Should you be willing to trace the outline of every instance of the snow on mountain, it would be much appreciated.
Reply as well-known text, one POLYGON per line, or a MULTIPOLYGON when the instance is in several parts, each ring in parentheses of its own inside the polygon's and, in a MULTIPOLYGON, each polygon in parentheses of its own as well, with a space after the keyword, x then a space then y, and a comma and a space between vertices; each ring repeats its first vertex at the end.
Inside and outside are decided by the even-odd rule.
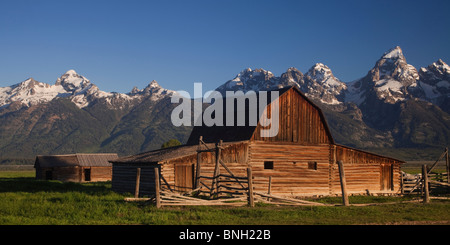
MULTIPOLYGON (((287 86, 296 86, 307 96, 315 100, 328 105, 340 105, 350 102, 360 105, 366 101, 380 100, 386 103, 393 104, 415 98, 435 103, 442 107, 447 106, 450 100, 450 68, 442 59, 424 68, 417 69, 413 66, 408 64, 401 48, 397 46, 389 50, 382 55, 365 77, 346 83, 335 77, 329 67, 322 63, 316 63, 304 74, 297 69, 292 67, 278 77, 271 72, 263 69, 254 69, 248 68, 243 70, 232 79, 215 89, 225 95, 226 91, 258 91, 275 89, 287 86)), ((148 97, 155 101, 170 95, 176 92, 161 87, 156 81, 152 81, 143 89, 134 88, 128 93, 113 93, 102 91, 94 84, 74 70, 69 70, 56 80, 54 85, 38 82, 31 78, 9 87, 0 88, 0 109, 14 102, 29 106, 47 102, 59 97, 67 97, 80 108, 86 107, 97 101, 103 100, 112 107, 121 107, 134 101, 139 101, 148 97)))
POLYGON ((245 92, 252 90, 254 91, 267 90, 273 89, 277 87, 279 78, 275 77, 272 72, 262 69, 258 69, 252 70, 251 68, 247 68, 238 74, 233 79, 228 81, 224 84, 219 87, 215 90, 221 92, 224 96, 226 91, 237 91, 239 90, 245 92))
POLYGON ((404 58, 401 48, 398 46, 394 47, 396 48, 391 49, 384 54, 382 58, 383 59, 399 59, 404 58))
POLYGON ((22 102, 25 106, 30 106, 50 101, 54 98, 58 96, 65 96, 69 93, 60 85, 51 85, 35 81, 32 77, 22 82, 8 87, 0 88, 0 107, 2 107, 16 101, 22 102))
POLYGON ((73 70, 69 70, 59 78, 57 80, 55 84, 60 85, 61 85, 68 91, 72 91, 77 92, 81 90, 90 85, 91 85, 90 81, 84 77, 78 74, 73 70))
POLYGON ((433 63, 426 68, 421 68, 419 72, 421 77, 420 81, 420 85, 423 89, 425 85, 430 87, 428 88, 432 88, 432 91, 426 91, 431 93, 427 93, 429 98, 433 98, 438 95, 442 95, 446 94, 449 95, 450 89, 450 67, 440 59, 438 61, 433 63))
POLYGON ((126 94, 126 95, 130 97, 134 97, 141 96, 139 97, 146 96, 151 96, 151 100, 155 100, 154 101, 158 100, 167 96, 171 96, 177 92, 171 90, 165 89, 160 86, 157 81, 153 80, 148 84, 148 86, 141 90, 140 90, 136 87, 134 87, 130 93, 126 94))
POLYGON ((445 111, 450 112, 450 67, 443 61, 440 58, 438 61, 431 64, 428 67, 419 69, 420 80, 418 86, 415 90, 417 97, 435 104, 441 107, 445 111))
POLYGON ((368 73, 365 77, 349 83, 348 86, 348 90, 346 93, 346 101, 360 104, 369 96, 373 95, 387 103, 394 104, 398 102, 407 100, 411 95, 409 91, 413 90, 418 86, 419 74, 415 67, 407 63, 401 48, 398 46, 384 53, 384 55, 377 61, 375 65, 368 73))
POLYGON ((218 91, 225 95, 226 91, 239 91, 247 92, 251 90, 256 92, 280 88, 287 86, 296 86, 306 95, 319 100, 326 104, 342 104, 336 96, 341 96, 343 92, 346 88, 346 84, 337 79, 326 65, 318 63, 309 70, 305 75, 294 67, 290 68, 278 78, 272 72, 261 69, 257 69, 253 70, 250 68, 245 69, 233 78, 217 88, 216 91, 218 91))
POLYGON ((92 102, 103 99, 109 104, 121 107, 123 104, 136 99, 140 100, 146 96, 151 96, 151 100, 158 100, 166 96, 171 95, 174 91, 164 89, 158 85, 157 81, 152 81, 147 87, 142 90, 135 89, 131 92, 127 94, 106 92, 99 89, 95 84, 91 83, 88 79, 72 70, 69 70, 56 80, 55 85, 51 85, 35 81, 32 77, 18 84, 7 87, 0 87, 0 108, 8 105, 14 102, 19 102, 28 107, 42 103, 48 102, 59 97, 68 97, 77 107, 82 108, 89 106, 92 102))
POLYGON ((304 77, 305 83, 307 86, 306 88, 302 87, 301 90, 305 92, 305 94, 320 100, 323 103, 333 105, 342 104, 343 96, 344 92, 347 88, 347 85, 334 76, 330 68, 322 63, 317 63, 307 71, 304 77))

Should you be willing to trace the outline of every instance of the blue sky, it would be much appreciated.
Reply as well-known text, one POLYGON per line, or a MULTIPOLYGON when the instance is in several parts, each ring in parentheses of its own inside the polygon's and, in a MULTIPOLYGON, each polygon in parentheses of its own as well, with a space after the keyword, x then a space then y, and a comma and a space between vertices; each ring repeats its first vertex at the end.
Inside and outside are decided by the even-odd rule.
POLYGON ((163 88, 192 91, 194 82, 202 82, 204 91, 214 89, 248 67, 266 69, 279 76, 290 67, 295 67, 304 73, 317 62, 322 62, 331 68, 335 76, 346 82, 363 77, 385 51, 398 45, 402 48, 408 62, 418 68, 426 66, 440 58, 450 64, 450 1, 370 1, 285 1, 249 0, 195 1, 136 1, 92 0, 88 1, 0 0, 0 87, 8 86, 32 77, 38 81, 54 84, 57 78, 71 68, 86 77, 105 91, 128 92, 135 86, 142 89, 152 80, 157 80, 163 88))

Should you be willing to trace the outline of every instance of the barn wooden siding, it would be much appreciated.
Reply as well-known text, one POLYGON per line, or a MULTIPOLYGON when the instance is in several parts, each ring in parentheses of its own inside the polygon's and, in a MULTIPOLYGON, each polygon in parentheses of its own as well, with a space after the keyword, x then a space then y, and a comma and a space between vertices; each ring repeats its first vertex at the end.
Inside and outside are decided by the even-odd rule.
POLYGON ((45 180, 47 177, 47 171, 51 171, 51 179, 54 180, 64 181, 71 182, 76 182, 111 181, 112 171, 111 167, 93 167, 71 166, 67 167, 47 167, 39 168, 36 172, 36 179, 41 179, 45 180), (85 170, 88 170, 90 172, 90 176, 88 177, 84 174, 86 174, 85 170), (87 177, 90 180, 86 180, 87 177))
POLYGON ((339 173, 336 161, 342 160, 343 161, 347 184, 348 193, 399 193, 401 186, 401 173, 400 168, 401 162, 397 160, 386 157, 339 145, 331 147, 330 183, 330 185, 332 194, 341 194, 339 173))
POLYGON ((36 171, 36 179, 49 180, 55 180, 73 182, 81 182, 82 178, 82 174, 81 167, 75 166, 76 167, 69 166, 71 167, 46 167, 38 168, 36 171), (49 172, 49 174, 46 173, 49 172))
POLYGON ((156 164, 147 164, 139 163, 141 164, 125 163, 114 163, 112 168, 113 176, 112 186, 112 190, 119 193, 128 193, 134 195, 136 186, 137 169, 140 168, 141 170, 140 175, 140 179, 139 196, 149 196, 155 194, 155 173, 154 171, 155 167, 160 167, 156 164))
MULTIPOLYGON (((281 143, 274 143, 262 141, 249 141, 228 145, 221 150, 220 158, 234 175, 240 177, 246 177, 247 167, 251 167, 253 174, 253 183, 254 191, 264 193, 269 192, 269 178, 271 178, 271 194, 285 196, 316 196, 341 195, 341 188, 337 160, 342 160, 345 166, 348 194, 364 194, 395 193, 400 190, 400 161, 343 146, 326 144, 312 145, 281 143), (273 169, 265 169, 265 163, 270 161, 273 165, 273 169)), ((113 190, 123 193, 134 193, 136 180, 136 169, 141 168, 140 192, 141 196, 154 194, 154 167, 159 165, 162 178, 161 183, 162 188, 183 192, 191 191, 195 188, 197 160, 197 153, 169 160, 157 164, 115 163, 113 169, 113 190)), ((203 192, 208 193, 212 185, 212 180, 216 164, 215 152, 201 152, 200 172, 199 176, 203 192)), ((222 194, 233 193, 243 193, 235 190, 240 188, 239 184, 226 177, 219 177, 222 194)), ((229 175, 228 171, 221 165, 219 165, 220 174, 229 175)))
POLYGON ((299 196, 329 195, 329 145, 325 144, 321 145, 304 145, 278 144, 263 142, 251 142, 249 149, 249 164, 253 171, 255 191, 268 193, 269 177, 272 177, 271 188, 271 193, 275 195, 290 196, 290 195, 299 196), (264 169, 264 162, 273 162, 273 169, 264 169))
MULTIPOLYGON (((253 134, 252 139, 258 141, 281 142, 287 142, 307 144, 322 144, 334 142, 333 140, 327 126, 326 121, 320 109, 300 94, 295 89, 291 89, 279 96, 279 129, 278 134, 274 137, 266 137, 267 135, 261 136, 261 129, 267 129, 272 126, 263 127, 259 123, 253 134)), ((271 121, 271 108, 274 104, 269 104, 266 111, 264 113, 261 121, 263 125, 267 124, 267 120, 271 121)))

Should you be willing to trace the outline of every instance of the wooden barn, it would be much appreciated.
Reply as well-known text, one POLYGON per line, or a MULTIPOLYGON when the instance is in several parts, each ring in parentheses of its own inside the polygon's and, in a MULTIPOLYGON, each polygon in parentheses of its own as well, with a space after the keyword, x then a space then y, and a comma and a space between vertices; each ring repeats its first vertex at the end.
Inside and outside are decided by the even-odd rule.
MULTIPOLYGON (((339 171, 337 162, 341 161, 345 167, 346 185, 348 194, 386 194, 399 193, 401 186, 401 175, 400 168, 403 161, 336 144, 333 139, 322 111, 295 87, 279 89, 279 131, 276 137, 261 137, 260 132, 263 128, 259 122, 257 126, 210 127, 204 126, 194 127, 186 145, 157 150, 121 158, 111 161, 113 165, 112 187, 113 191, 135 193, 136 181, 140 181, 139 193, 142 196, 155 194, 155 170, 159 171, 160 185, 173 191, 185 192, 196 189, 205 192, 219 191, 223 194, 232 193, 239 189, 240 182, 231 180, 247 175, 247 169, 250 168, 253 176, 253 187, 255 191, 281 196, 325 196, 342 194, 339 171), (140 172, 140 180, 136 179, 138 168, 140 172)), ((267 104, 268 112, 274 103, 267 104)))
POLYGON ((108 161, 118 159, 118 155, 114 153, 84 154, 76 153, 78 154, 58 155, 39 155, 36 157, 34 166, 36 170, 36 179, 49 180, 58 180, 66 182, 85 182, 108 181, 112 180, 112 164, 108 161))

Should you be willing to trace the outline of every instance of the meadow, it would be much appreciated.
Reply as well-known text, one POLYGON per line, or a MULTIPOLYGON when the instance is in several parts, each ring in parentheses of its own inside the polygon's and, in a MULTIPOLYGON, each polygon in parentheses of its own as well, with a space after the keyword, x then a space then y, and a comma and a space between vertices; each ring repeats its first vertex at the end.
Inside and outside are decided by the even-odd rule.
POLYGON ((49 181, 35 180, 33 171, 0 171, 0 225, 7 225, 165 225, 352 225, 375 224, 450 224, 450 200, 433 200, 428 204, 412 201, 419 196, 395 197, 350 196, 350 204, 375 203, 379 205, 345 207, 340 205, 342 198, 334 197, 322 198, 314 201, 336 204, 336 206, 277 206, 257 203, 255 207, 210 207, 206 206, 172 207, 164 207, 160 209, 151 204, 139 202, 125 202, 124 198, 132 195, 122 195, 111 191, 111 182, 85 183, 65 183, 58 181, 49 181))

